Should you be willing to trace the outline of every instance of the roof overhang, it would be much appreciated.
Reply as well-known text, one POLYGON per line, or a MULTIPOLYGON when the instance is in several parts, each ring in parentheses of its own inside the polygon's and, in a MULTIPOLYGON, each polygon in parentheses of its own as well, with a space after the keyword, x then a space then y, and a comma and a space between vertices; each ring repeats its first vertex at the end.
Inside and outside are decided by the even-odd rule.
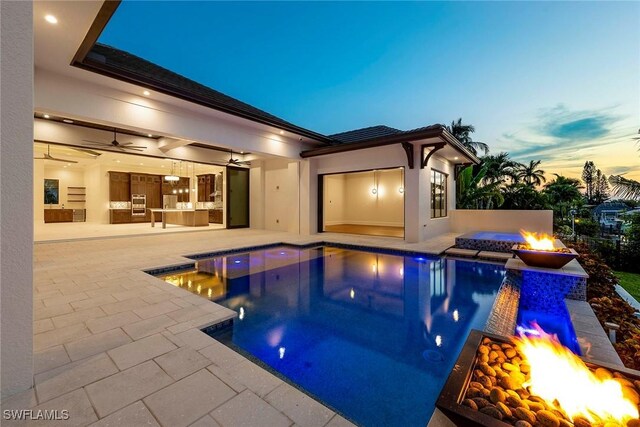
POLYGON ((298 126, 280 121, 272 121, 267 118, 249 113, 211 100, 198 94, 167 84, 161 80, 139 74, 120 67, 115 67, 91 57, 90 53, 104 29, 120 4, 122 0, 106 0, 102 5, 72 60, 69 65, 93 72, 128 83, 143 87, 167 95, 255 122, 296 134, 310 139, 309 143, 328 143, 332 141, 326 136, 298 126))
POLYGON ((396 144, 411 143, 416 143, 420 142, 433 144, 439 142, 445 143, 446 147, 459 154, 458 159, 454 161, 461 164, 466 163, 479 164, 480 160, 477 156, 470 152, 467 148, 442 126, 435 126, 428 129, 407 132, 351 143, 340 144, 303 151, 300 154, 302 158, 308 158, 359 150, 379 147, 396 144))

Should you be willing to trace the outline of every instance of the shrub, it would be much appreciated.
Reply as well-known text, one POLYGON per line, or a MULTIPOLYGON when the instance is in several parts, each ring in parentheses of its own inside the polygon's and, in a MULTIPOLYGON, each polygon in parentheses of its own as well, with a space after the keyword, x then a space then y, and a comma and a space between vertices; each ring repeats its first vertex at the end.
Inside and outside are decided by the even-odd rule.
POLYGON ((619 296, 615 291, 615 286, 617 279, 602 258, 590 251, 588 245, 581 243, 571 245, 579 255, 578 260, 589 276, 587 283, 587 298, 603 328, 605 322, 612 322, 617 324, 621 327, 617 332, 617 341, 614 347, 625 367, 640 370, 640 320, 635 315, 635 309, 619 296))
POLYGON ((590 218, 580 218, 576 219, 575 226, 575 230, 577 235, 581 235, 585 236, 594 237, 598 236, 600 232, 600 227, 599 223, 590 218))
POLYGON ((604 261, 596 254, 590 251, 589 246, 584 243, 568 244, 579 253, 578 260, 589 276, 587 283, 587 300, 604 296, 609 297, 616 295, 615 288, 617 280, 612 271, 604 261))

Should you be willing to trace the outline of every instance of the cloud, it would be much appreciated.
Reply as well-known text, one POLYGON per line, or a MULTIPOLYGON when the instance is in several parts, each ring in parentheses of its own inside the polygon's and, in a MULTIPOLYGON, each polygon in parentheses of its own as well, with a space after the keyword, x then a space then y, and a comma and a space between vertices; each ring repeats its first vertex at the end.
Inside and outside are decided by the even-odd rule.
POLYGON ((571 110, 563 104, 559 104, 554 107, 539 110, 532 122, 516 132, 504 133, 499 140, 502 144, 508 145, 513 158, 520 161, 535 159, 539 159, 543 161, 576 161, 585 157, 585 151, 595 149, 604 145, 626 141, 630 130, 618 126, 626 117, 611 113, 615 107, 597 110, 571 110))

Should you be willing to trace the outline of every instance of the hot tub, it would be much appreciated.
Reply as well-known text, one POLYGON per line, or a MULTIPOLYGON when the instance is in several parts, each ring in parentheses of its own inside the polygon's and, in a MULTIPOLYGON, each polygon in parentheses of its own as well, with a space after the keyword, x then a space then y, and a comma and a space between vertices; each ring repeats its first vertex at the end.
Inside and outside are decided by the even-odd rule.
POLYGON ((512 248, 515 243, 524 243, 525 241, 523 237, 518 233, 486 231, 478 231, 469 233, 456 237, 455 242, 457 248, 484 251, 511 253, 512 248))

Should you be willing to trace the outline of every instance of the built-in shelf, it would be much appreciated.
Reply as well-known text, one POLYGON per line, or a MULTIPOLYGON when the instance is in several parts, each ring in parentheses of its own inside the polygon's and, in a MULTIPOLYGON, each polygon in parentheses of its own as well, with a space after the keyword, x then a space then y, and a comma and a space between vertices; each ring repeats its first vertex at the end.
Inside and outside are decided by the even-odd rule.
POLYGON ((86 203, 86 187, 68 186, 67 189, 67 198, 68 196, 67 203, 86 203))

